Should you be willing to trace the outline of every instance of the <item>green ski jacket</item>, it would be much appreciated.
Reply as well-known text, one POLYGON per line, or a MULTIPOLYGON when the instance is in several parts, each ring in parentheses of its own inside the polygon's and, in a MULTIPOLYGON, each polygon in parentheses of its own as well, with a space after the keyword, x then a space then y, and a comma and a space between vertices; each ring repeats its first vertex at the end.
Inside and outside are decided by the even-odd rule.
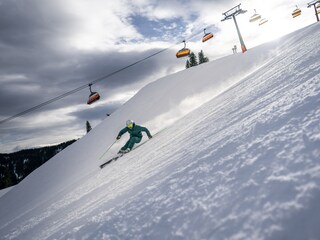
POLYGON ((119 132, 118 137, 121 137, 124 133, 128 132, 130 134, 130 138, 133 137, 137 137, 141 139, 143 136, 142 137, 142 132, 146 132, 146 133, 150 139, 152 136, 149 131, 146 127, 144 127, 137 125, 133 125, 135 126, 131 129, 130 129, 127 127, 126 127, 119 132))

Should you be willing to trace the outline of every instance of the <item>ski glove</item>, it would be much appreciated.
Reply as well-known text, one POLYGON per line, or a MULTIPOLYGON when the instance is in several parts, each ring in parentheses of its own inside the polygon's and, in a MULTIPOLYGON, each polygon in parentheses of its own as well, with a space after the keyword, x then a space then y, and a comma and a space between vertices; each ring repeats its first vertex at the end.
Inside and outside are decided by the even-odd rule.
POLYGON ((122 136, 117 136, 116 140, 117 139, 118 141, 121 137, 122 136))

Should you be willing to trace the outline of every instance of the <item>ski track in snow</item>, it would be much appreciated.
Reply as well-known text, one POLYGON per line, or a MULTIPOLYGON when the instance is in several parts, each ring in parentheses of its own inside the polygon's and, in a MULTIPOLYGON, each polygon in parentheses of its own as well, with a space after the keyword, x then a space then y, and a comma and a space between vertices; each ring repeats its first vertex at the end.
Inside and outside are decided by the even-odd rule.
POLYGON ((31 209, 22 216, 0 228, 1 239, 97 239, 210 239, 214 240, 227 239, 291 239, 320 239, 320 122, 320 55, 319 30, 313 27, 317 31, 307 35, 303 42, 297 40, 273 59, 228 90, 176 122, 146 144, 100 170, 92 172, 81 180, 81 184, 75 183, 35 209, 31 209))

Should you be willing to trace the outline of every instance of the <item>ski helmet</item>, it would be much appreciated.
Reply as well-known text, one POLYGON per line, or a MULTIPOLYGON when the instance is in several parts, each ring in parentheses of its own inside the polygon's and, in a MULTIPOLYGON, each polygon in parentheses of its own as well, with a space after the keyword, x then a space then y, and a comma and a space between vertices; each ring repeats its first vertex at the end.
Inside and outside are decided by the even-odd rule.
POLYGON ((127 120, 126 122, 126 126, 130 129, 132 129, 134 125, 135 124, 133 120, 127 120))

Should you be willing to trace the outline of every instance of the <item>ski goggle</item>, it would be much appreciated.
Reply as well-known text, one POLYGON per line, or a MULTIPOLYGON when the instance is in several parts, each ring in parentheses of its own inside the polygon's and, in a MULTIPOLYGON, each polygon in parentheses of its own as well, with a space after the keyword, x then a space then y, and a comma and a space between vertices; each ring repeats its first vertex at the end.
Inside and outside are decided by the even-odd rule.
POLYGON ((126 126, 130 129, 134 128, 133 127, 133 123, 130 123, 126 126))

